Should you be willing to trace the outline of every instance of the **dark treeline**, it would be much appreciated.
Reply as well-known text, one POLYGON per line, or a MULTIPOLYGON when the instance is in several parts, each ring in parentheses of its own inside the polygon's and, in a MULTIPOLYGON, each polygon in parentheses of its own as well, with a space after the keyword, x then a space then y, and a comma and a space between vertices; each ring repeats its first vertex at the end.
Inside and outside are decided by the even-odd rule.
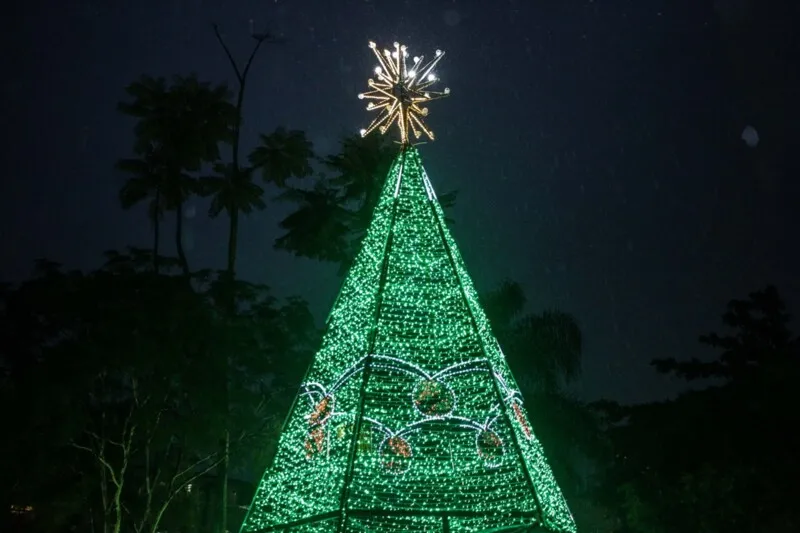
MULTIPOLYGON (((321 335, 304 300, 276 297, 267 286, 240 279, 236 274, 239 218, 278 202, 291 202, 296 209, 279 223, 283 232, 273 246, 297 256, 334 263, 344 273, 358 248, 396 148, 381 136, 344 138, 337 154, 317 157, 305 133, 281 128, 259 136, 252 152, 242 153, 241 124, 247 77, 261 47, 279 43, 270 34, 256 34, 247 62, 239 63, 216 32, 235 73, 237 88, 203 82, 194 76, 159 79, 144 77, 130 84, 119 111, 135 120, 135 143, 129 156, 119 160, 121 208, 145 204, 153 235, 150 247, 108 252, 95 270, 77 273, 49 260, 40 260, 31 279, 3 286, 0 295, 0 404, 5 425, 0 476, 0 531, 55 532, 219 532, 237 530, 255 484, 269 461, 284 418, 321 335), (216 270, 190 264, 183 246, 183 208, 192 198, 207 198, 209 218, 221 217, 229 228, 225 269, 216 270), (175 234, 162 235, 164 217, 175 217, 175 234), (167 241, 176 256, 161 253, 167 241)), ((788 329, 788 312, 776 289, 769 287, 730 302, 721 319, 726 331, 699 337, 709 347, 707 360, 654 360, 654 371, 698 385, 673 400, 628 407, 607 401, 588 404, 568 393, 568 385, 581 374, 582 338, 576 319, 560 310, 529 313, 520 283, 509 281, 481 295, 491 322, 524 392, 534 425, 583 532, 636 533, 787 532, 800 530, 800 511, 791 498, 793 482, 799 478, 796 397, 800 344, 788 329)), ((455 192, 439 196, 446 209, 456 204, 455 192)))

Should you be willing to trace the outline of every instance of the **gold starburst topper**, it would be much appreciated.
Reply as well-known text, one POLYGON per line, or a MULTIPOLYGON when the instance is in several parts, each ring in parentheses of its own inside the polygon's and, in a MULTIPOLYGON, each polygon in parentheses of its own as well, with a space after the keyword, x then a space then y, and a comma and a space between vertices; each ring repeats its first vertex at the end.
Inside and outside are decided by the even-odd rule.
POLYGON ((368 79, 370 90, 357 96, 361 99, 371 100, 366 109, 370 111, 379 111, 379 114, 366 129, 361 129, 361 135, 366 136, 377 128, 383 135, 395 122, 399 129, 402 144, 409 144, 409 132, 418 140, 424 132, 430 140, 434 140, 434 134, 425 124, 423 118, 428 115, 428 108, 423 106, 430 101, 448 96, 451 91, 447 88, 440 92, 428 90, 438 80, 433 70, 445 53, 436 49, 435 57, 425 64, 423 56, 413 58, 412 64, 408 65, 408 55, 407 46, 394 42, 394 52, 386 49, 381 52, 373 41, 368 44, 380 63, 375 68, 376 79, 368 79))

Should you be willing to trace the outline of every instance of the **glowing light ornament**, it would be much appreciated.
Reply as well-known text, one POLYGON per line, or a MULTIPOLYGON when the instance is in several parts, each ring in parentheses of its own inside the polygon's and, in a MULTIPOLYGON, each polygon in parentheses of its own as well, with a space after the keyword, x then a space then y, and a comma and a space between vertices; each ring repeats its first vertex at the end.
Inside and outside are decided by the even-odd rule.
POLYGON ((326 332, 281 433, 274 462, 264 473, 240 532, 376 532, 473 533, 495 531, 576 533, 574 521, 528 420, 521 395, 488 322, 420 158, 408 135, 431 134, 422 121, 424 112, 409 89, 422 94, 436 79, 432 70, 442 53, 426 65, 418 58, 411 69, 405 66, 406 48, 399 45, 379 55, 378 79, 364 97, 386 104, 368 131, 398 125, 402 147, 386 178, 369 229, 326 322, 326 332))
POLYGON ((368 80, 370 91, 359 94, 359 98, 370 100, 367 106, 368 111, 379 111, 379 114, 367 128, 361 130, 361 135, 366 136, 377 128, 384 135, 394 123, 399 128, 401 144, 409 144, 409 132, 418 140, 424 133, 430 140, 434 140, 434 134, 425 124, 424 119, 428 114, 428 108, 423 106, 429 102, 450 95, 449 87, 440 92, 429 89, 438 80, 433 70, 437 64, 444 56, 444 52, 436 50, 434 58, 426 64, 423 56, 415 56, 409 66, 407 46, 395 42, 393 52, 386 49, 381 52, 373 41, 369 45, 380 64, 373 69, 376 77, 368 80))
POLYGON ((428 379, 419 382, 413 394, 413 400, 415 405, 422 415, 427 416, 445 416, 451 413, 455 405, 455 397, 453 391, 440 382, 428 379))

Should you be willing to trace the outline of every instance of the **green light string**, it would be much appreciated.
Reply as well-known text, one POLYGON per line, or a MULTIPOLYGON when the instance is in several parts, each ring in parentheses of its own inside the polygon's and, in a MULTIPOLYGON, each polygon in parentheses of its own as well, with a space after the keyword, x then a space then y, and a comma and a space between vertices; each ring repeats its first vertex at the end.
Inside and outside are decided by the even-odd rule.
MULTIPOLYGON (((522 443, 523 455, 529 468, 538 497, 545 525, 555 531, 576 532, 574 519, 548 464, 541 444, 532 432, 526 411, 522 405, 521 397, 507 403, 508 417, 519 422, 513 425, 518 441, 522 443)), ((445 215, 438 202, 432 202, 440 226, 443 230, 445 240, 454 258, 458 277, 461 281, 469 303, 470 310, 478 325, 478 331, 492 361, 492 367, 497 374, 501 385, 508 393, 520 390, 505 360, 504 354, 492 332, 488 319, 479 303, 478 296, 456 244, 445 224, 445 215)), ((430 183, 423 167, 423 178, 425 182, 430 183)))
POLYGON ((348 517, 346 511, 350 485, 354 471, 354 464, 359 445, 358 435, 361 435, 364 421, 365 403, 365 394, 367 387, 372 363, 375 358, 374 351, 378 325, 383 303, 382 295, 388 277, 387 273, 394 233, 392 229, 397 216, 398 204, 397 197, 402 186, 407 150, 403 150, 398 158, 399 162, 398 178, 396 184, 389 232, 387 236, 380 277, 376 294, 376 301, 373 326, 371 332, 370 346, 367 351, 363 372, 363 379, 359 396, 359 403, 353 426, 354 430, 351 439, 347 469, 343 485, 340 506, 341 512, 337 528, 340 532, 346 530, 348 517))
POLYGON ((294 531, 426 531, 469 532, 538 523, 553 532, 575 532, 575 525, 525 413, 521 396, 481 307, 472 284, 416 150, 410 146, 393 162, 364 242, 331 313, 321 347, 312 364, 279 441, 276 458, 263 477, 241 530, 245 533, 274 530, 294 531))

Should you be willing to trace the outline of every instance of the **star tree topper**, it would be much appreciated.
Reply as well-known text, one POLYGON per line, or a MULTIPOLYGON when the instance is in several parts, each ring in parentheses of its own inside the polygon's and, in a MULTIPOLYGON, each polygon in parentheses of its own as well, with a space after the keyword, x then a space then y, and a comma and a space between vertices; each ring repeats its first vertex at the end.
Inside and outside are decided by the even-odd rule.
POLYGON ((369 91, 359 94, 359 98, 371 100, 366 109, 380 113, 367 128, 361 130, 361 135, 366 136, 377 128, 383 135, 395 122, 399 129, 402 144, 409 144, 409 132, 418 140, 424 132, 430 140, 434 140, 434 134, 425 124, 423 118, 428 115, 428 107, 423 107, 427 102, 448 96, 451 91, 447 88, 440 92, 427 89, 438 81, 433 69, 445 54, 440 50, 436 50, 434 58, 425 64, 423 56, 414 57, 411 65, 407 64, 408 53, 407 46, 394 42, 394 51, 384 49, 382 54, 373 41, 368 44, 378 59, 379 64, 374 71, 378 79, 368 79, 369 91))

